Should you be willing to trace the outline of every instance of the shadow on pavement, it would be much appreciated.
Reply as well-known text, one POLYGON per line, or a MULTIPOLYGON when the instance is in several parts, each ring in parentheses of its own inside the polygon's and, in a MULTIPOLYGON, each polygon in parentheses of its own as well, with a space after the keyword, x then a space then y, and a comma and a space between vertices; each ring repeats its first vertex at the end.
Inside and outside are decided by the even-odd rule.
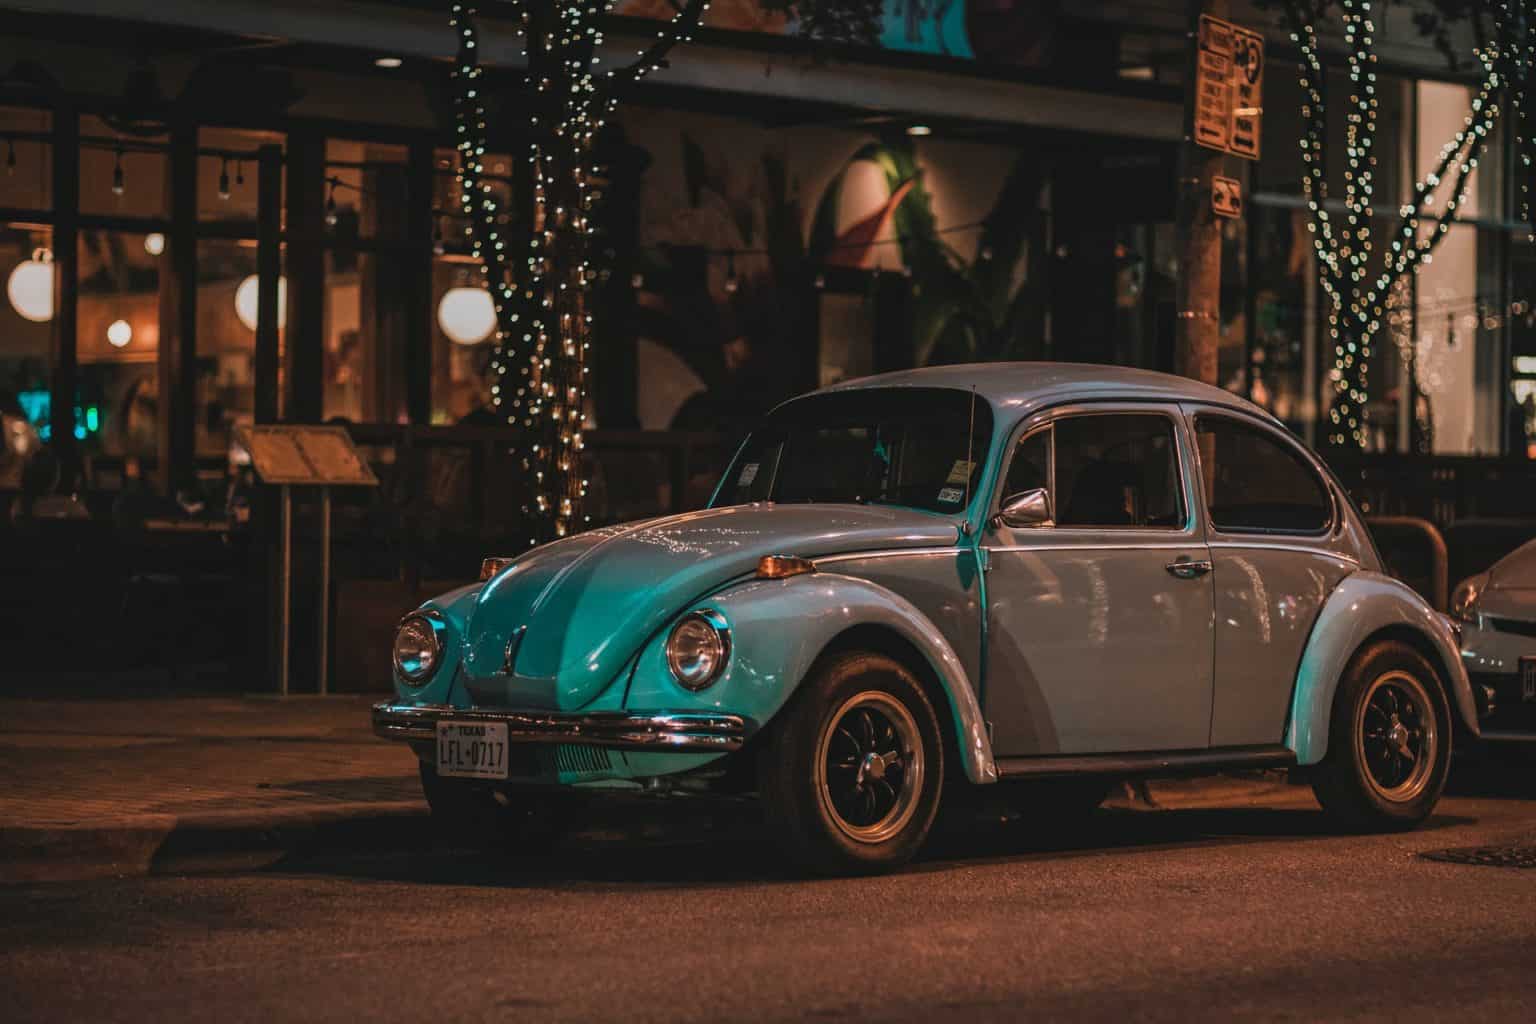
MULTIPOLYGON (((401 824, 412 830, 406 842, 380 843, 373 851, 313 849, 294 852, 271 866, 268 871, 435 885, 560 889, 610 885, 708 886, 804 880, 804 874, 780 853, 763 826, 748 813, 734 807, 726 819, 672 821, 661 811, 641 829, 578 833, 543 854, 526 854, 451 846, 434 837, 426 820, 401 824)), ((1048 828, 1030 820, 977 813, 949 821, 935 831, 922 857, 906 871, 930 872, 1005 860, 1124 855, 1179 848, 1344 838, 1318 810, 1266 807, 1143 811, 1107 808, 1075 824, 1048 828)), ((1468 823, 1467 818, 1438 814, 1419 830, 1434 831, 1468 823)))

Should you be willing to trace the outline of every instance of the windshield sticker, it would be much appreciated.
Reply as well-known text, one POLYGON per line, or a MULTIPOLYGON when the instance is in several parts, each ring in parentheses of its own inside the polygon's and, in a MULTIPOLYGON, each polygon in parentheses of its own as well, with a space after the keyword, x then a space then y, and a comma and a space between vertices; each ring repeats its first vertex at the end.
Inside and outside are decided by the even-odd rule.
POLYGON ((964 492, 961 488, 953 487, 947 487, 939 490, 937 500, 942 503, 956 503, 961 502, 964 496, 964 492))
POLYGON ((964 484, 970 477, 974 463, 967 460, 962 459, 955 461, 951 470, 945 482, 949 484, 964 484))
POLYGON ((744 465, 740 474, 738 481, 738 486, 750 486, 754 481, 757 475, 760 464, 755 462, 744 465))

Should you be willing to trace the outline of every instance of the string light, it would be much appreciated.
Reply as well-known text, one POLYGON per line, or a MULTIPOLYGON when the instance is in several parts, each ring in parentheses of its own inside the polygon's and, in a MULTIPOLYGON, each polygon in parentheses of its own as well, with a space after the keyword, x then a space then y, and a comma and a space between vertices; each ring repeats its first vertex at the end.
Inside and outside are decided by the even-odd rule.
POLYGON ((589 486, 580 469, 593 321, 588 292, 600 276, 594 261, 592 213, 596 201, 594 143, 625 91, 645 75, 662 67, 672 46, 687 40, 709 5, 705 0, 688 0, 631 66, 595 73, 604 39, 601 22, 610 4, 601 0, 520 0, 506 5, 522 44, 527 117, 522 192, 532 201, 517 220, 503 217, 502 200, 485 177, 486 123, 475 5, 453 3, 450 22, 458 38, 453 72, 458 190, 468 238, 496 312, 495 349, 490 362, 492 399, 498 413, 526 437, 523 463, 533 493, 526 511, 535 517, 544 536, 562 537, 590 521, 582 510, 589 486))
POLYGON ((1468 194, 1471 176, 1501 112, 1501 99, 1508 94, 1519 111, 1519 88, 1532 64, 1532 37, 1525 12, 1512 12, 1508 3, 1499 4, 1500 37, 1475 52, 1484 74, 1462 128, 1441 150, 1436 168, 1416 185, 1381 253, 1371 223, 1375 186, 1378 103, 1375 41, 1377 4, 1372 0, 1338 0, 1347 54, 1342 219, 1335 218, 1327 169, 1328 82, 1311 5, 1285 4, 1293 43, 1300 48, 1301 112, 1307 128, 1299 142, 1303 161, 1302 183, 1320 282, 1327 299, 1327 334, 1332 347, 1327 437, 1330 445, 1364 447, 1367 437, 1368 372, 1374 338, 1387 320, 1386 305, 1398 281, 1432 259, 1432 251, 1444 238, 1468 194), (1434 200, 1443 182, 1451 183, 1443 210, 1433 212, 1434 200))

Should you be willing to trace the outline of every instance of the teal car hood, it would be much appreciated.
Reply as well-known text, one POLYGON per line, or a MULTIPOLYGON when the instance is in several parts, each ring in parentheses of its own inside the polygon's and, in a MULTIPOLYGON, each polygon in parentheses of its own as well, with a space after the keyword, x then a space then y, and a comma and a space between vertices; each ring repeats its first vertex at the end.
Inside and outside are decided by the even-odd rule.
POLYGON ((595 530, 534 549, 490 580, 480 591, 468 624, 464 648, 466 681, 476 702, 574 709, 586 705, 610 684, 641 645, 692 601, 729 580, 752 573, 763 555, 784 554, 814 557, 843 552, 954 545, 958 537, 956 522, 945 517, 886 506, 757 504, 712 509, 595 530), (524 632, 515 645, 509 643, 520 628, 524 632), (511 674, 506 659, 514 647, 511 674))

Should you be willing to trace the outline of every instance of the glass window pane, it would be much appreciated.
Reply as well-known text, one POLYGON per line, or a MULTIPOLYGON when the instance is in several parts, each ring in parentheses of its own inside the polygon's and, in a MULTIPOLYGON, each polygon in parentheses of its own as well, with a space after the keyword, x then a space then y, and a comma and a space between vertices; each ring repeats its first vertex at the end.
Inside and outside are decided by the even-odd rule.
POLYGON ((52 147, 45 137, 52 131, 52 119, 49 111, 30 108, 0 106, 0 162, 4 163, 0 176, 0 207, 19 209, 47 209, 51 203, 52 147))
POLYGON ((1164 416, 1132 415, 1072 416, 1055 423, 1057 511, 1057 524, 1064 526, 1145 527, 1175 527, 1183 525, 1172 423, 1164 416))
POLYGON ((407 422, 404 371, 407 345, 417 334, 408 320, 405 302, 408 290, 403 263, 386 257, 349 250, 332 250, 326 254, 322 415, 327 420, 337 419, 355 423, 407 422))
POLYGON ((1049 466, 1051 442, 1051 431, 1047 429, 1035 432, 1019 443, 1010 466, 1001 497, 1005 500, 1012 496, 1030 490, 1049 487, 1049 466))
MULTIPOLYGON (((254 222, 257 218, 258 174, 255 159, 233 159, 214 153, 200 151, 198 159, 198 215, 200 221, 239 221, 254 222)), ((281 133, 202 127, 198 136, 200 148, 239 152, 253 152, 260 146, 270 144, 282 145, 286 137, 281 133)), ((286 209, 286 191, 283 204, 286 209)))
POLYGON ((1257 430, 1224 419, 1202 416, 1197 421, 1197 434, 1202 457, 1212 523, 1219 529, 1234 531, 1285 532, 1309 533, 1325 529, 1331 517, 1331 503, 1319 478, 1295 452, 1257 430))
MULTIPOLYGON (((257 276, 257 244, 253 241, 202 240, 198 243, 196 444, 198 456, 218 456, 227 454, 235 427, 253 422, 255 393, 254 367, 256 311, 259 300, 259 280, 257 276)), ((286 279, 280 277, 278 298, 279 352, 283 351, 288 312, 286 279)))
POLYGON ((495 314, 477 265, 464 257, 441 257, 434 263, 432 305, 432 423, 490 426, 504 426, 504 420, 493 411, 489 362, 494 349, 495 314))
POLYGON ((81 145, 80 160, 80 208, 83 213, 116 216, 157 217, 165 215, 168 135, 131 136, 117 131, 100 118, 88 116, 80 118, 81 145))
POLYGON ((0 435, 0 490, 19 490, 22 485, 24 471, 48 432, 53 302, 51 265, 34 259, 34 255, 49 254, 51 236, 47 230, 9 223, 0 227, 0 275, 7 283, 7 295, 0 307, 0 435))
POLYGON ((160 246, 144 234, 83 230, 79 242, 80 291, 77 328, 80 404, 76 432, 88 454, 154 456, 160 415, 157 368, 160 334, 160 263, 164 258, 160 246))
POLYGON ((407 147, 331 139, 326 143, 326 216, 328 232, 333 239, 343 243, 349 239, 373 239, 396 240, 404 238, 409 205, 407 193, 407 147))

